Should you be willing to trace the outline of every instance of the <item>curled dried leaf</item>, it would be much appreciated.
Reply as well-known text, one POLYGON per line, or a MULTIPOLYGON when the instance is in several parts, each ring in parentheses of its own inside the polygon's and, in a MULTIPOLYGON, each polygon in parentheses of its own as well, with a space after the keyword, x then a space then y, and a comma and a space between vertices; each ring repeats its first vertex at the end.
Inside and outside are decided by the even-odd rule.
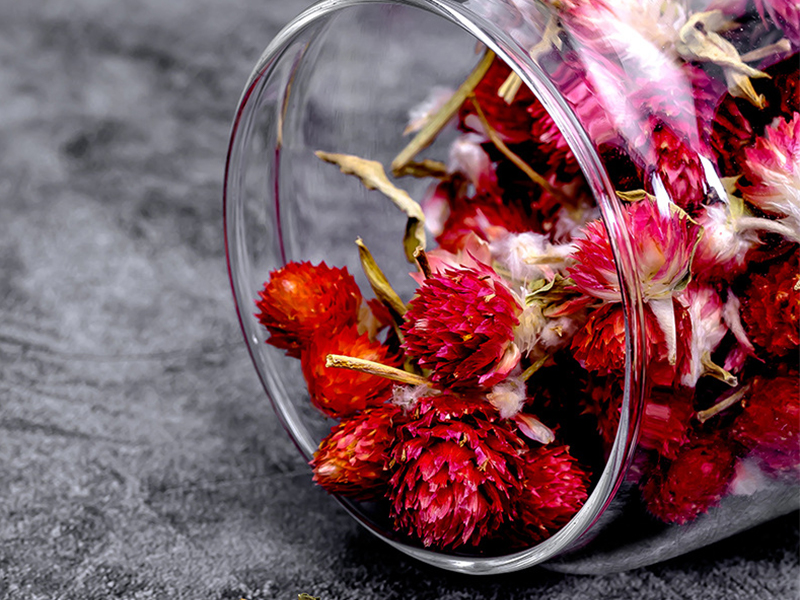
POLYGON ((321 160, 338 165, 342 173, 358 177, 366 188, 380 191, 408 216, 404 241, 404 247, 407 260, 411 263, 415 264, 414 253, 417 247, 426 248, 426 239, 424 226, 425 218, 421 206, 405 191, 397 187, 390 182, 381 163, 352 155, 332 153, 317 150, 316 154, 321 160))
POLYGON ((729 92, 734 96, 745 98, 759 108, 764 108, 764 96, 757 95, 749 78, 763 78, 769 75, 748 65, 743 61, 735 47, 717 32, 731 29, 732 23, 720 10, 695 13, 679 31, 679 40, 676 44, 676 49, 680 56, 688 61, 709 62, 719 65, 724 71, 729 92))
POLYGON ((389 309, 398 324, 402 322, 402 316, 406 313, 407 309, 405 305, 397 293, 394 291, 384 273, 380 268, 369 250, 360 238, 355 241, 359 249, 359 254, 362 268, 377 299, 389 309))

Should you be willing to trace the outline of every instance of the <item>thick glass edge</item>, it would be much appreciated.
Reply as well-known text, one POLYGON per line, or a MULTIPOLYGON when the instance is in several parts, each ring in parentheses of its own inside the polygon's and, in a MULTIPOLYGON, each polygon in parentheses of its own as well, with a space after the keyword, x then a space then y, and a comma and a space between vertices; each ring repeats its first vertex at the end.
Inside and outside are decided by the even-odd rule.
MULTIPOLYGON (((491 50, 512 68, 545 106, 574 152, 598 203, 616 261, 625 312, 626 348, 625 390, 620 421, 615 441, 600 479, 584 506, 568 524, 552 537, 529 549, 500 557, 466 557, 414 547, 389 538, 365 519, 349 500, 336 498, 365 528, 403 553, 443 569, 469 574, 497 574, 531 567, 568 550, 590 529, 608 505, 622 482, 635 450, 645 385, 643 330, 644 311, 639 282, 635 274, 633 254, 621 207, 598 154, 577 118, 539 68, 509 35, 469 9, 470 0, 322 0, 299 15, 276 36, 262 54, 249 77, 239 101, 233 122, 225 169, 223 192, 223 221, 227 264, 238 318, 253 362, 264 385, 267 381, 251 348, 250 320, 243 319, 237 297, 241 298, 229 251, 236 233, 232 228, 230 200, 239 188, 232 166, 243 141, 238 137, 252 91, 291 42, 308 27, 345 8, 374 4, 406 5, 438 15, 458 25, 491 50)), ((266 392, 285 429, 307 460, 312 456, 316 445, 288 413, 266 392)))

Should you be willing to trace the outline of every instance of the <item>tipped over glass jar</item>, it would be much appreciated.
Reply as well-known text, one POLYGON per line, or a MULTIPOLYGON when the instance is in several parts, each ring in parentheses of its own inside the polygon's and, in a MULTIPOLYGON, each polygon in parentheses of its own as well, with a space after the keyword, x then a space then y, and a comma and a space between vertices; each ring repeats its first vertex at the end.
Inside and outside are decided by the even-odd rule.
POLYGON ((500 573, 539 564, 565 572, 596 573, 635 568, 685 553, 798 508, 800 469, 798 362, 800 307, 800 117, 798 78, 800 9, 794 0, 666 1, 631 0, 325 0, 305 11, 273 40, 252 72, 236 111, 225 175, 225 233, 231 281, 246 343, 274 409, 321 484, 366 528, 403 552, 435 566, 468 573, 500 573))

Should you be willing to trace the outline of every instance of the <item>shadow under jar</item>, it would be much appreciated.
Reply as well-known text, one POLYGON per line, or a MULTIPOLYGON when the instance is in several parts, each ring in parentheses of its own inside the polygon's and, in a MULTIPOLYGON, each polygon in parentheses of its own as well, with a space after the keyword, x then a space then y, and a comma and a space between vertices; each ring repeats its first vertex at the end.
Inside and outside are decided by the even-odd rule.
POLYGON ((651 564, 698 548, 798 508, 798 242, 800 238, 800 114, 798 110, 799 9, 794 2, 708 2, 467 0, 329 1, 308 8, 273 40, 252 72, 236 111, 225 174, 225 234, 231 282, 246 343, 272 405, 303 456, 314 463, 315 477, 369 531, 409 555, 445 569, 478 574, 507 572, 539 564, 566 572, 605 573, 651 564))

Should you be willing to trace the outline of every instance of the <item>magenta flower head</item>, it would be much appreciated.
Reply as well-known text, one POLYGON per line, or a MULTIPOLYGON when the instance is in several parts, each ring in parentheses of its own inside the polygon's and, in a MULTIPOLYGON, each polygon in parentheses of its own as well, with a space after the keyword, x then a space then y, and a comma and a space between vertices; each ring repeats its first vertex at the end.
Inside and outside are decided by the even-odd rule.
POLYGON ((417 359, 420 367, 431 370, 430 381, 439 386, 457 389, 486 389, 505 378, 520 360, 520 351, 512 341, 522 307, 492 269, 484 265, 481 271, 470 268, 448 269, 433 274, 425 280, 409 304, 405 322, 401 328, 405 337, 403 345, 408 354, 417 359))
MULTIPOLYGON (((640 280, 645 301, 669 298, 688 283, 694 251, 701 234, 701 229, 694 224, 683 211, 671 206, 662 210, 656 202, 645 199, 628 205, 629 230, 631 234, 635 264, 640 280)), ((575 241, 574 265, 569 270, 576 287, 584 293, 609 302, 617 302, 621 300, 619 285, 608 235, 603 223, 598 220, 587 225, 582 236, 575 241)))
POLYGON ((390 481, 391 514, 398 529, 420 539, 425 546, 448 548, 477 545, 513 519, 516 500, 521 493, 524 443, 483 397, 467 398, 444 395, 421 398, 410 415, 408 422, 397 429, 398 441, 391 454, 394 473, 390 481))
POLYGON ((784 222, 795 234, 787 236, 796 241, 800 241, 800 113, 795 112, 791 121, 777 119, 776 125, 766 128, 765 136, 757 140, 755 145, 745 150, 747 160, 744 165, 744 174, 751 185, 740 187, 745 199, 766 213, 784 218, 784 222))

